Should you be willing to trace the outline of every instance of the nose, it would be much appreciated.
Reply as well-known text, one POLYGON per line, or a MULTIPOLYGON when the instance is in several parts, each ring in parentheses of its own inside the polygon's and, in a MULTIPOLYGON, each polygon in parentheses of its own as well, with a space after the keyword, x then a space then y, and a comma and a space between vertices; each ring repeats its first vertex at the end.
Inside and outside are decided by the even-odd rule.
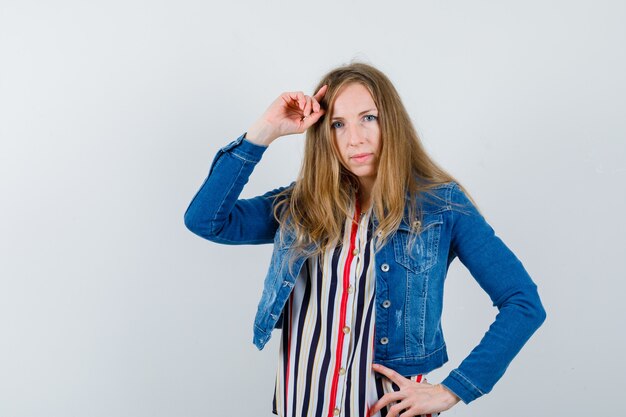
POLYGON ((351 146, 355 146, 364 142, 365 138, 365 129, 358 123, 351 123, 348 128, 348 144, 351 146))

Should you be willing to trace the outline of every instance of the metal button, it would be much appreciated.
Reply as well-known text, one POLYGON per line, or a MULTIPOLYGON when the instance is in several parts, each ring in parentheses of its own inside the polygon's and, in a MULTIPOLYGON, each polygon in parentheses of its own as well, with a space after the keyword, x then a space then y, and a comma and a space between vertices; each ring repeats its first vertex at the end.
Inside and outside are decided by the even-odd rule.
POLYGON ((387 272, 389 269, 389 265, 386 263, 385 263, 381 265, 381 269, 383 272, 387 272))
POLYGON ((389 300, 384 300, 386 301, 383 301, 382 305, 385 309, 386 308, 390 307, 391 303, 389 300))
POLYGON ((352 253, 354 255, 352 256, 357 256, 359 254, 359 250, 356 248, 355 248, 352 253))
POLYGON ((344 375, 346 373, 346 369, 342 367, 341 369, 340 367, 339 373, 340 375, 344 375))
POLYGON ((418 230, 421 228, 421 221, 417 220, 413 221, 412 225, 413 229, 418 230))
POLYGON ((388 344, 389 341, 387 337, 384 337, 380 339, 380 343, 384 345, 388 344))
POLYGON ((344 334, 348 334, 350 332, 350 328, 348 326, 344 326, 343 328, 343 332, 344 334))
POLYGON ((339 416, 340 412, 339 408, 335 408, 333 411, 333 415, 335 416, 339 416))

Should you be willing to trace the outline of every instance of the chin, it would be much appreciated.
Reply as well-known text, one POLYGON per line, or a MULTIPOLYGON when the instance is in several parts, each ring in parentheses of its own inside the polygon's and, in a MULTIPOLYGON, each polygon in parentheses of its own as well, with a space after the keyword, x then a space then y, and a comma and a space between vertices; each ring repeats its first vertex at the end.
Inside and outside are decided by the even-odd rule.
POLYGON ((371 177, 375 176, 375 171, 370 169, 355 169, 350 171, 358 177, 371 177))

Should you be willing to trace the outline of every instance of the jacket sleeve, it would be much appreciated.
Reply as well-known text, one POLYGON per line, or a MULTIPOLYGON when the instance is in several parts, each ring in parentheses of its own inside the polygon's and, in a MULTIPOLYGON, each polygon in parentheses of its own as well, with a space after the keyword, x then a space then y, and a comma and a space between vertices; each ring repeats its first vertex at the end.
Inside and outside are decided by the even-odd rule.
POLYGON ((207 177, 193 198, 184 215, 184 222, 187 228, 197 235, 214 242, 226 244, 253 244, 272 243, 278 224, 273 215, 273 209, 276 195, 288 187, 282 187, 250 199, 239 199, 240 194, 254 168, 268 147, 254 144, 244 138, 246 133, 219 150, 212 163, 207 177))
POLYGON ((451 248, 483 289, 487 292, 498 312, 495 319, 479 343, 462 362, 457 369, 452 370, 442 383, 457 395, 466 404, 490 391, 504 373, 510 363, 531 336, 545 320, 546 314, 537 291, 537 287, 517 257, 503 242, 455 182, 451 191, 452 213, 453 222, 451 248))

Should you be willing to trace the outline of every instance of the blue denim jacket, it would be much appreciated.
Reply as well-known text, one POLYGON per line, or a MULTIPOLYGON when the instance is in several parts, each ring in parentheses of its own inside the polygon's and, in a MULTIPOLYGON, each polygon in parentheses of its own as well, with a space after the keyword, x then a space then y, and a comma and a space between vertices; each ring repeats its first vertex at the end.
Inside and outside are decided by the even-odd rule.
MULTIPOLYGON (((395 370, 405 376, 426 373, 443 365, 448 359, 441 324, 444 282, 450 264, 457 256, 489 296, 499 312, 480 342, 461 363, 441 383, 467 403, 490 391, 503 374, 511 361, 546 317, 536 286, 519 260, 501 240, 456 183, 452 182, 438 186, 435 191, 438 198, 421 198, 422 221, 403 221, 397 231, 375 255, 376 280, 375 343, 374 361, 395 370), (416 226, 420 232, 410 251, 406 250, 410 231, 416 226)), ((280 242, 278 235, 279 224, 273 217, 273 196, 287 187, 278 188, 263 195, 248 199, 238 198, 250 175, 267 147, 256 145, 244 139, 244 134, 220 150, 213 161, 208 176, 186 210, 184 218, 187 228, 201 237, 223 244, 251 244, 274 243, 274 248, 254 324, 254 343, 260 350, 265 346, 277 324, 305 259, 301 256, 295 258, 292 268, 284 265, 291 252, 292 234, 280 242)))

